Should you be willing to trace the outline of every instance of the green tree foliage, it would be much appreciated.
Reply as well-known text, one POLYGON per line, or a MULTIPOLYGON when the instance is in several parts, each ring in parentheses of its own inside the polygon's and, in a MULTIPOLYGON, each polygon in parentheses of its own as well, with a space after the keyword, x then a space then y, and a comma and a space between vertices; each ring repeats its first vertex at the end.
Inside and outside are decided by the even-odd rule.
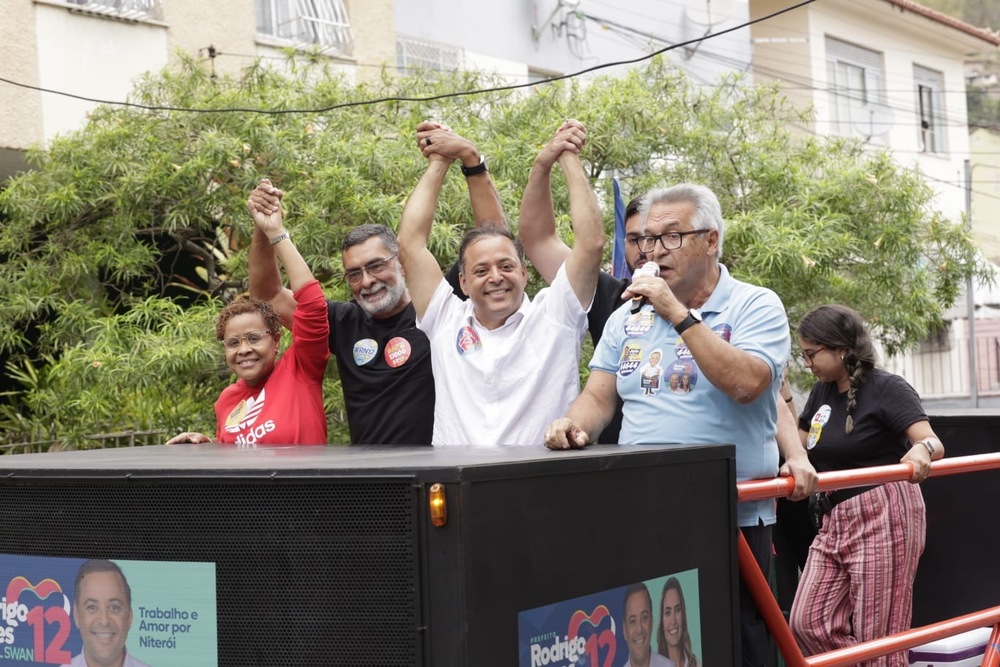
MULTIPOLYGON (((918 174, 896 166, 888 156, 845 141, 817 139, 793 130, 802 119, 775 89, 749 87, 735 77, 701 88, 660 60, 620 77, 539 86, 535 89, 448 97, 448 92, 488 88, 499 83, 476 73, 385 79, 376 85, 351 85, 312 62, 290 60, 282 70, 257 65, 236 78, 212 78, 192 60, 141 81, 129 101, 147 107, 98 107, 85 127, 29 155, 35 169, 14 179, 0 195, 0 351, 20 389, 1 398, 0 419, 22 437, 82 443, 86 434, 136 428, 215 432, 211 404, 230 378, 214 335, 214 318, 221 304, 245 288, 246 254, 252 224, 243 209, 247 192, 265 175, 286 191, 286 219, 299 248, 333 299, 350 297, 340 277, 339 244, 347 229, 371 221, 396 227, 406 197, 426 165, 415 145, 415 126, 423 118, 440 118, 480 145, 514 225, 521 191, 534 155, 566 116, 580 118, 590 129, 584 158, 606 210, 611 212, 609 176, 620 178, 625 194, 683 180, 705 183, 719 193, 728 221, 723 260, 738 277, 774 288, 783 298, 793 325, 807 309, 824 302, 847 302, 868 317, 890 352, 915 343, 937 323, 969 273, 986 274, 964 229, 930 210, 931 192, 918 174), (400 96, 437 98, 429 102, 365 101, 400 96)), ((454 260, 459 238, 471 219, 465 184, 456 169, 445 185, 431 244, 443 266, 454 260)), ((347 442, 339 383, 332 363, 326 392, 332 442, 347 442)), ((569 211, 564 184, 555 178, 556 210, 569 211)), ((560 216, 560 230, 569 238, 568 217, 560 216)))
MULTIPOLYGON (((1000 132, 1000 98, 991 96, 987 90, 982 88, 969 87, 966 94, 968 109, 968 124, 970 128, 984 128, 1000 132)), ((1000 71, 1000 65, 996 68, 1000 71)))

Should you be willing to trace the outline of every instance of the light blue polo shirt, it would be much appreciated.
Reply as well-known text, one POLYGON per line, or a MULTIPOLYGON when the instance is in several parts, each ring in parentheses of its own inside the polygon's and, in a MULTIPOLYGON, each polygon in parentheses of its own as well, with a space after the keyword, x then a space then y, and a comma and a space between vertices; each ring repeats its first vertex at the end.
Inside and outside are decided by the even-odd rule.
MULTIPOLYGON (((609 317, 589 368, 615 374, 618 392, 624 401, 622 430, 619 441, 623 444, 735 444, 738 481, 773 478, 777 475, 778 462, 776 401, 782 373, 790 352, 790 331, 783 305, 774 291, 734 280, 722 264, 719 283, 701 310, 704 325, 735 347, 765 360, 772 372, 771 388, 749 404, 739 404, 700 375, 698 364, 670 322, 658 316, 649 304, 633 315, 628 302, 609 317)), ((768 500, 740 503, 738 509, 739 525, 743 527, 775 523, 775 502, 768 500)))

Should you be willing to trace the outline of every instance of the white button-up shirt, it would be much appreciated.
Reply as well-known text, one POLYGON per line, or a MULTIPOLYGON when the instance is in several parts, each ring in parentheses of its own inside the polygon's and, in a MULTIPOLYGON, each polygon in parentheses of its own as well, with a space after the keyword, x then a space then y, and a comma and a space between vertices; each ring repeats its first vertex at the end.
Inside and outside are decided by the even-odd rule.
POLYGON ((580 347, 587 323, 586 313, 570 284, 563 265, 551 287, 540 291, 532 302, 526 295, 519 309, 498 329, 488 330, 476 320, 472 301, 464 301, 455 295, 450 284, 443 278, 418 326, 430 338, 436 397, 433 445, 542 445, 545 428, 554 420, 563 416, 579 392, 580 347))

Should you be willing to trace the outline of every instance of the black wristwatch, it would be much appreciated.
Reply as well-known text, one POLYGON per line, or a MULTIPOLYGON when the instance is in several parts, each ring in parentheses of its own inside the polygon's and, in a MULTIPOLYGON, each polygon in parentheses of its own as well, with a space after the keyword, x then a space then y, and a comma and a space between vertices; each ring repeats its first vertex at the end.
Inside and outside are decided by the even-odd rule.
POLYGON ((461 164, 461 172, 466 177, 477 175, 487 171, 487 166, 485 156, 481 154, 479 164, 467 168, 464 164, 461 164))
POLYGON ((696 309, 689 309, 688 313, 684 320, 674 327, 678 335, 682 335, 688 329, 698 323, 702 322, 701 314, 696 309))

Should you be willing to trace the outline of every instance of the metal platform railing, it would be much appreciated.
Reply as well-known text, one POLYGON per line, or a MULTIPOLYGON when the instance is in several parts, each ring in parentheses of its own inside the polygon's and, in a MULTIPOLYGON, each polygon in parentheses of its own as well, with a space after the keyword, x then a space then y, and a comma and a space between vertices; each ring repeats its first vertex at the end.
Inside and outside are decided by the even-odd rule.
MULTIPOLYGON (((756 604, 788 667, 845 667, 978 628, 992 626, 992 630, 981 667, 1000 667, 1000 606, 990 608, 849 647, 807 657, 803 655, 774 596, 749 547, 741 533, 738 549, 738 558, 740 574, 756 604)), ((817 492, 898 481, 908 481, 913 475, 913 466, 907 463, 818 474, 817 492)), ((1000 469, 1000 453, 942 459, 931 464, 930 477, 934 477, 979 471, 1000 469)), ((778 478, 769 480, 757 480, 737 483, 739 502, 789 496, 794 488, 794 478, 778 478)))

